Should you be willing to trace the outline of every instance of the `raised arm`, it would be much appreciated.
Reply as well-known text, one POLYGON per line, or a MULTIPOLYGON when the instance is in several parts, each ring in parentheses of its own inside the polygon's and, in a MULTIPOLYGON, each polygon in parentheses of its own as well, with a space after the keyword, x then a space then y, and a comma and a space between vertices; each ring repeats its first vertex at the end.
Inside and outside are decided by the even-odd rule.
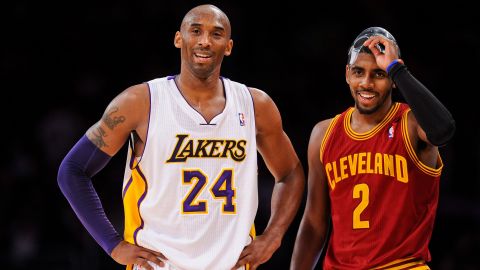
POLYGON ((300 162, 291 142, 282 127, 282 122, 280 114, 276 106, 270 97, 262 91, 252 88, 251 92, 254 101, 257 136, 257 147, 264 160, 267 167, 275 179, 275 183, 271 200, 271 215, 268 223, 262 235, 260 235, 248 246, 244 250, 241 255, 236 267, 249 263, 252 270, 256 269, 259 265, 267 261, 279 247, 283 237, 294 217, 298 209, 302 197, 304 186, 304 173, 300 162))
POLYGON ((402 60, 398 58, 398 49, 392 41, 380 36, 374 36, 365 41, 364 45, 368 47, 374 54, 379 67, 387 71, 390 76, 410 107, 418 123, 414 131, 417 138, 429 144, 436 146, 440 146, 446 144, 453 136, 455 132, 455 122, 450 112, 427 88, 410 73, 402 60), (376 46, 377 43, 382 43, 385 47, 385 53, 380 53, 376 46))
POLYGON ((398 62, 391 65, 388 71, 390 76, 410 107, 418 123, 416 130, 417 137, 423 141, 436 146, 440 146, 446 144, 453 136, 455 132, 455 122, 451 114, 445 106, 419 81, 409 72, 403 63, 398 62))
POLYGON ((295 244, 290 269, 295 270, 305 270, 314 268, 320 256, 322 247, 326 239, 330 213, 328 196, 328 186, 323 165, 320 160, 320 149, 321 143, 330 120, 326 120, 317 124, 313 130, 310 138, 308 150, 308 162, 309 166, 308 177, 308 192, 307 201, 303 217, 300 225, 295 244))
POLYGON ((152 269, 145 259, 163 265, 158 258, 161 254, 128 244, 120 236, 106 216, 99 197, 94 188, 91 179, 94 175, 104 168, 112 156, 119 151, 132 131, 136 136, 138 145, 142 147, 142 141, 145 141, 146 129, 148 125, 149 99, 148 85, 143 84, 130 87, 115 98, 108 106, 100 120, 89 129, 86 133, 69 152, 63 160, 59 168, 57 181, 62 192, 69 202, 78 217, 87 230, 102 248, 118 262, 122 264, 131 264, 136 263, 143 266, 147 269, 152 269))

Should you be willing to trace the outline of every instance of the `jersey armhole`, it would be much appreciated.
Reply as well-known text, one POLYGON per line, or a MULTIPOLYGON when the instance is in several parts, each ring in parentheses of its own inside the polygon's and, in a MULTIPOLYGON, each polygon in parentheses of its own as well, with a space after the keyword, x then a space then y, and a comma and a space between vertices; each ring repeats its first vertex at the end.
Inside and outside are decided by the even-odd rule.
POLYGON ((129 143, 131 147, 132 154, 131 156, 130 167, 132 170, 136 168, 141 161, 145 152, 147 148, 149 133, 151 125, 151 119, 153 107, 152 100, 152 90, 149 82, 145 83, 147 84, 148 91, 150 104, 149 108, 149 112, 147 125, 147 129, 146 133, 144 146, 141 155, 137 157, 134 150, 135 144, 134 135, 135 134, 131 133, 129 139, 129 143))
POLYGON ((320 146, 320 150, 319 157, 321 162, 323 163, 323 157, 326 145, 329 138, 332 132, 333 128, 336 124, 337 121, 340 116, 340 114, 338 114, 332 119, 324 135, 320 146))
POLYGON ((410 138, 408 131, 408 114, 412 109, 407 109, 402 116, 401 122, 402 136, 404 144, 409 156, 418 169, 424 173, 431 176, 435 177, 440 175, 443 167, 443 162, 440 155, 437 149, 437 156, 439 167, 437 168, 433 168, 422 163, 418 157, 412 144, 410 138))

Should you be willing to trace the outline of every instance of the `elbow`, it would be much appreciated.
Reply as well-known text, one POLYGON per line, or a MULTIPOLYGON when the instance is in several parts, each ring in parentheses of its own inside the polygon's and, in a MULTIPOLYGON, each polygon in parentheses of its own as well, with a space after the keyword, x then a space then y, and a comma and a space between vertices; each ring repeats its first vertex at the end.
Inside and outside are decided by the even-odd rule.
POLYGON ((69 178, 67 177, 69 170, 70 172, 69 167, 70 167, 68 163, 70 163, 65 159, 64 158, 59 167, 57 177, 57 183, 61 191, 65 194, 68 189, 68 180, 69 178))
POLYGON ((300 193, 304 193, 303 192, 305 188, 305 176, 303 167, 300 161, 298 161, 297 165, 293 171, 294 179, 296 180, 295 182, 295 186, 296 190, 300 193))
POLYGON ((455 133, 456 129, 456 124, 454 119, 452 118, 441 130, 441 132, 435 133, 429 135, 428 138, 431 143, 436 146, 442 146, 448 143, 453 137, 455 133))
POLYGON ((72 194, 73 186, 74 175, 78 175, 81 173, 81 169, 78 165, 73 162, 68 158, 70 156, 66 155, 68 156, 64 158, 59 167, 57 177, 57 183, 60 189, 64 195, 68 197, 69 194, 72 194))

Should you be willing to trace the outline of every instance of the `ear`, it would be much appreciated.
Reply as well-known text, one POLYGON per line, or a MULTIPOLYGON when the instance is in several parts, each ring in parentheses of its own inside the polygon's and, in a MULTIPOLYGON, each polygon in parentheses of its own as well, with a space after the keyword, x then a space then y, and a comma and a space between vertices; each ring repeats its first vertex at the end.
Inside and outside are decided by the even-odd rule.
POLYGON ((228 43, 225 50, 224 55, 227 56, 231 55, 231 54, 233 47, 233 41, 231 38, 228 42, 228 43))
POLYGON ((181 31, 177 31, 175 34, 174 41, 174 46, 177 48, 181 48, 182 46, 182 36, 180 32, 181 31))
POLYGON ((348 63, 346 66, 345 75, 346 80, 347 84, 350 84, 349 68, 349 67, 348 63))

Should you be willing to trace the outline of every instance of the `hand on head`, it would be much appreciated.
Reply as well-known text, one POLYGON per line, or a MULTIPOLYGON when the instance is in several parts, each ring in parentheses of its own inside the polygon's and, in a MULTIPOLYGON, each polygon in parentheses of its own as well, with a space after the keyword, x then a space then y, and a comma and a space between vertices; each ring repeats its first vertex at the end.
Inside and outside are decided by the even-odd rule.
POLYGON ((398 46, 391 40, 379 35, 369 37, 364 43, 363 46, 368 47, 375 57, 378 66, 384 70, 386 70, 389 64, 397 58, 402 64, 403 62, 399 57, 399 53, 398 46), (384 48, 383 52, 379 50, 382 46, 384 48))

